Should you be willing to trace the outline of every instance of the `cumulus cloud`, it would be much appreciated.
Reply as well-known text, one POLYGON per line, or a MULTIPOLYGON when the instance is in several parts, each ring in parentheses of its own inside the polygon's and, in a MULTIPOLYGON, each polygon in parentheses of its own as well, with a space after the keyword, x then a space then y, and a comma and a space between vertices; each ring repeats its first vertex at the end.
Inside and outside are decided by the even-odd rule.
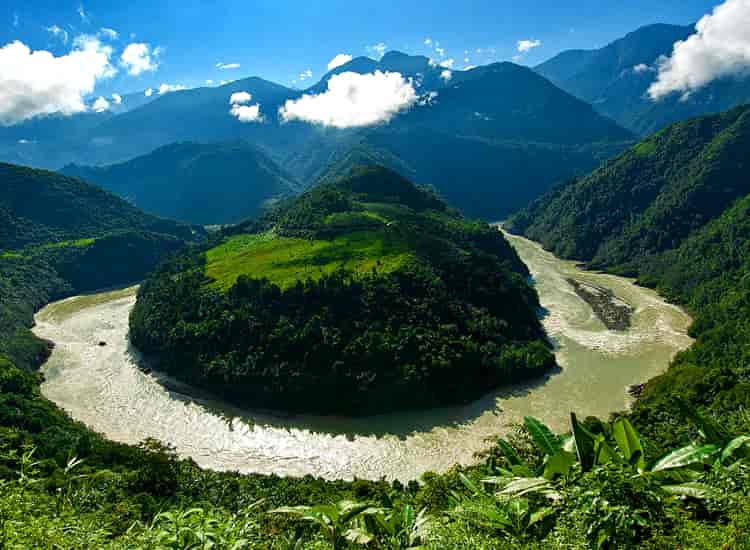
POLYGON ((53 25, 44 29, 55 37, 60 39, 64 44, 68 44, 69 36, 68 32, 57 25, 53 25))
POLYGON ((208 85, 211 85, 215 82, 211 79, 208 79, 204 82, 208 85))
POLYGON ((329 71, 341 66, 351 61, 354 58, 348 54, 338 54, 328 63, 327 68, 329 71))
POLYGON ((220 69, 221 70, 230 70, 237 69, 241 67, 240 63, 226 63, 220 62, 216 64, 216 68, 220 69))
POLYGON ((521 40, 517 42, 517 51, 521 53, 525 53, 533 49, 541 46, 542 42, 539 40, 521 40))
POLYGON ((451 57, 451 59, 444 60, 440 62, 440 66, 447 69, 452 69, 454 65, 455 61, 451 57))
POLYGON ((231 104, 237 104, 239 105, 249 103, 252 99, 252 95, 245 91, 242 91, 231 94, 229 102, 231 104))
POLYGON ((239 121, 244 123, 257 122, 262 122, 263 118, 260 112, 260 107, 258 103, 253 105, 233 105, 230 110, 230 114, 236 117, 239 121))
POLYGON ((721 77, 748 72, 750 63, 750 0, 728 0, 715 7, 712 13, 704 16, 696 25, 696 33, 685 40, 676 42, 670 57, 663 57, 659 60, 657 80, 650 86, 648 93, 653 100, 658 100, 675 92, 680 92, 684 97, 714 80, 721 77))
POLYGON ((424 41, 424 45, 429 46, 433 45, 432 44, 432 39, 428 37, 424 41))
POLYGON ((311 70, 312 69, 307 69, 299 74, 298 79, 299 77, 299 80, 303 81, 309 78, 312 78, 313 74, 311 70))
POLYGON ((284 121, 300 120, 338 128, 345 128, 367 126, 390 121, 395 114, 412 106, 418 99, 411 81, 404 79, 400 73, 393 73, 377 71, 369 74, 361 74, 346 72, 334 76, 327 82, 328 88, 326 92, 316 95, 304 95, 296 100, 289 100, 278 111, 284 121))
POLYGON ((229 100, 231 107, 229 113, 243 123, 258 122, 263 122, 263 117, 260 112, 260 104, 247 105, 252 99, 252 95, 245 91, 232 93, 229 100))
POLYGON ((158 94, 161 95, 168 93, 187 89, 186 86, 178 84, 172 84, 162 83, 158 90, 158 94))
POLYGON ((88 14, 85 10, 83 5, 79 4, 78 8, 76 10, 83 23, 88 23, 89 21, 89 16, 88 14))
POLYGON ((34 117, 56 113, 68 115, 84 111, 86 107, 84 97, 92 92, 99 80, 113 76, 116 72, 110 63, 111 49, 90 36, 75 41, 72 51, 65 55, 56 57, 48 51, 33 51, 20 41, 15 41, 0 48, 0 125, 11 125, 34 117))
POLYGON ((144 95, 147 97, 151 97, 153 93, 153 89, 151 88, 149 88, 144 91, 144 95))
POLYGON ((105 112, 110 108, 110 104, 108 100, 101 96, 99 96, 95 101, 92 106, 92 110, 98 113, 105 112))
POLYGON ((119 36, 119 33, 115 30, 111 28, 103 27, 102 27, 99 32, 100 36, 101 36, 110 40, 117 40, 119 36))
POLYGON ((115 105, 120 105, 122 102, 122 98, 119 94, 115 93, 114 93, 111 95, 112 101, 115 105))
POLYGON ((654 69, 650 66, 646 64, 641 63, 636 65, 632 68, 633 72, 637 74, 641 74, 654 71, 654 69))
POLYGON ((158 68, 159 64, 158 59, 160 51, 159 47, 152 49, 149 44, 143 43, 131 43, 124 50, 120 58, 121 62, 130 75, 137 76, 144 72, 153 72, 158 68))
POLYGON ((443 80, 447 82, 451 80, 452 76, 452 72, 451 71, 446 69, 441 72, 440 76, 443 80))

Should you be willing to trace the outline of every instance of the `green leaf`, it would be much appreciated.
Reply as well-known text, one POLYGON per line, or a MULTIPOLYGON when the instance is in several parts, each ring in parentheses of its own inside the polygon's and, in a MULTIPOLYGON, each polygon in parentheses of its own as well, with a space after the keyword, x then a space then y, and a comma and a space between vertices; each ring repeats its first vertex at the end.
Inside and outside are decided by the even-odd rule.
POLYGON ((653 472, 689 466, 695 464, 704 462, 709 458, 717 453, 722 449, 718 446, 713 444, 704 445, 695 443, 676 450, 670 453, 658 461, 651 469, 653 472))
POLYGON ((344 535, 344 538, 350 542, 361 545, 366 545, 370 543, 374 538, 373 534, 360 527, 356 527, 347 530, 344 535))
POLYGON ((576 452, 582 471, 587 472, 593 467, 596 455, 595 442, 594 436, 580 424, 577 420, 575 413, 571 413, 571 427, 574 440, 575 440, 576 452))
POLYGON ((548 456, 553 455, 560 447, 561 443, 559 438, 544 424, 538 420, 529 416, 525 416, 524 422, 532 438, 538 447, 548 456))
POLYGON ((576 457, 573 453, 560 449, 556 453, 549 457, 545 465, 544 476, 547 479, 553 479, 556 475, 567 476, 570 470, 575 463, 576 457))
POLYGON ((680 411, 688 418, 694 422, 699 429, 701 433, 708 443, 719 443, 729 439, 729 433, 713 418, 704 416, 691 406, 687 402, 680 398, 676 398, 675 400, 680 411))
POLYGON ((620 417, 614 421, 612 427, 615 440, 619 449, 629 464, 634 465, 639 471, 643 471, 646 467, 643 448, 638 434, 626 417, 620 417))
POLYGON ((717 492, 711 487, 705 484, 696 482, 687 482, 676 485, 668 485, 662 486, 662 489, 668 493, 678 495, 687 496, 698 499, 704 499, 717 492))
POLYGON ((725 462, 734 452, 744 446, 750 447, 750 436, 746 435, 742 435, 735 438, 728 443, 724 448, 721 453, 720 460, 721 463, 725 462))
POLYGON ((500 438, 497 442, 497 444, 500 449, 505 457, 512 466, 519 465, 523 464, 523 461, 512 446, 504 439, 500 438))
POLYGON ((531 493, 540 493, 549 498, 554 499, 558 498, 559 494, 554 489, 550 481, 544 478, 539 477, 535 478, 516 478, 507 483, 503 489, 497 493, 498 496, 505 497, 509 496, 518 497, 531 493))

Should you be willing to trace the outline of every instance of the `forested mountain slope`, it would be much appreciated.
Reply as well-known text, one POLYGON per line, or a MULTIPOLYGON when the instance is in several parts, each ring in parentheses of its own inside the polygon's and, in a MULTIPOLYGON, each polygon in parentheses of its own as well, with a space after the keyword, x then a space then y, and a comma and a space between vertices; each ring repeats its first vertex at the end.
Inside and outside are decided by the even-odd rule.
POLYGON ((529 273, 500 233, 484 223, 467 220, 447 208, 440 199, 383 167, 365 167, 344 179, 324 184, 284 204, 259 221, 230 229, 204 248, 179 257, 144 283, 131 317, 131 335, 135 346, 159 357, 161 367, 176 376, 247 406, 322 413, 369 414, 403 408, 416 408, 467 402, 503 383, 541 374, 555 363, 545 343, 536 313, 537 296, 525 279, 529 273))
POLYGON ((750 180, 747 175, 748 152, 750 148, 750 106, 744 106, 722 114, 703 117, 674 125, 645 140, 587 176, 559 187, 533 203, 513 218, 511 228, 539 241, 560 256, 586 260, 593 267, 617 268, 626 272, 638 272, 638 263, 648 261, 649 256, 675 248, 691 233, 722 213, 732 202, 750 193, 750 180))
POLYGON ((30 368, 38 366, 45 353, 45 347, 28 331, 34 311, 51 299, 69 294, 136 281, 153 268, 168 254, 203 235, 203 230, 146 214, 114 195, 77 179, 50 172, 2 163, 0 167, 0 331, 0 353, 8 356, 19 366, 30 368))
POLYGON ((746 421, 743 411, 750 407, 750 286, 747 275, 750 269, 750 179, 747 174, 747 160, 750 156, 750 107, 741 107, 720 115, 704 117, 677 124, 646 140, 588 176, 559 187, 510 220, 509 227, 539 241, 559 255, 588 262, 590 266, 636 276, 642 284, 651 285, 692 312, 696 318, 690 332, 697 340, 692 348, 678 355, 667 372, 648 383, 643 397, 636 404, 632 415, 641 429, 666 441, 684 441, 691 436, 685 425, 678 420, 682 412, 675 399, 681 399, 710 413, 731 429, 741 428, 746 421))
POLYGON ((169 145, 121 164, 99 167, 69 165, 60 170, 65 175, 76 176, 101 186, 127 199, 141 209, 166 217, 203 225, 235 223, 257 214, 259 210, 276 200, 292 195, 298 191, 298 184, 264 153, 246 142, 203 144, 184 142, 169 145))

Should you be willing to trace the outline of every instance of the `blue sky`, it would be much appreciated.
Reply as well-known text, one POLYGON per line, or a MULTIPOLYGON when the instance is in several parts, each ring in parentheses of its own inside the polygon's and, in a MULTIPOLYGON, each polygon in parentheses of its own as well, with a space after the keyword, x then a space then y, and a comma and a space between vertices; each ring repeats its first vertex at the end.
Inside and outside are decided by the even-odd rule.
POLYGON ((574 2, 555 0, 520 1, 476 0, 433 2, 414 0, 364 2, 337 0, 298 1, 206 0, 132 0, 128 2, 91 1, 79 3, 62 0, 5 0, 0 8, 0 46, 18 39, 33 50, 47 50, 58 56, 70 52, 73 36, 98 33, 102 27, 116 30, 118 39, 107 38, 117 59, 129 43, 147 43, 151 49, 159 48, 158 69, 133 76, 122 70, 97 84, 96 94, 126 93, 166 83, 193 86, 256 75, 290 86, 295 79, 301 88, 311 84, 326 72, 326 64, 338 53, 376 56, 371 47, 380 43, 391 49, 437 57, 435 42, 445 51, 445 58, 455 59, 455 68, 511 59, 519 54, 517 44, 521 39, 542 42, 516 60, 532 66, 567 48, 597 48, 644 24, 662 22, 688 25, 710 10, 718 1, 690 0, 647 1, 641 0, 578 0, 574 2), (239 69, 220 70, 216 63, 239 64, 239 69), (299 74, 309 69, 313 76, 300 83, 299 74), (46 29, 55 26, 64 31, 54 35, 46 29), (425 45, 426 38, 432 39, 432 47, 425 45))

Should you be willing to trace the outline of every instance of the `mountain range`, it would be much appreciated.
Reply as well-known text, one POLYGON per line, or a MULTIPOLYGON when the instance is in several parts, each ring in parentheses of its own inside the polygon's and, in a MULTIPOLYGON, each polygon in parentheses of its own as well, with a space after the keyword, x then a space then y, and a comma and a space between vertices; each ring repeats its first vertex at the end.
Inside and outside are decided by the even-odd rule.
POLYGON ((615 120, 621 125, 642 136, 650 134, 675 122, 704 114, 720 112, 750 101, 750 77, 741 75, 721 78, 686 96, 676 94, 658 101, 648 98, 648 88, 655 81, 660 58, 671 55, 675 42, 683 41, 696 32, 694 26, 656 24, 642 27, 600 49, 590 50, 568 50, 535 67, 536 71, 573 95, 592 104, 598 112, 615 120))

